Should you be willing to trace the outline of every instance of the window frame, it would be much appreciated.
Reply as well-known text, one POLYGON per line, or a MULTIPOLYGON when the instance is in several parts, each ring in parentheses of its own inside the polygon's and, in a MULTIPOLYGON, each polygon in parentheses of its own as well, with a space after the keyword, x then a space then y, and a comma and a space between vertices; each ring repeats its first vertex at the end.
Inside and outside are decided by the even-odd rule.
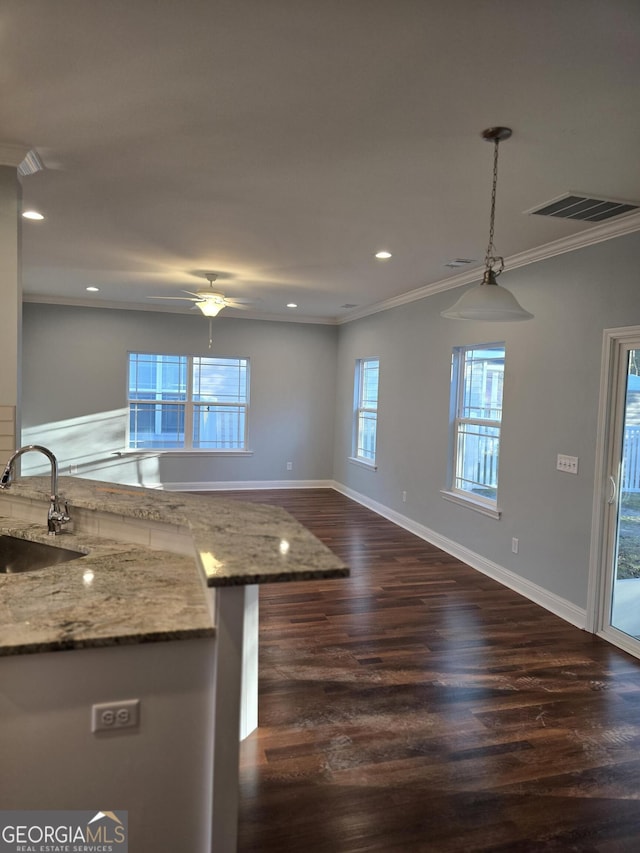
POLYGON ((450 394, 450 433, 448 457, 447 487, 440 492, 443 498, 475 510, 496 519, 502 517, 498 502, 499 492, 499 468, 502 434, 502 425, 504 402, 504 375, 503 375, 500 399, 500 417, 496 418, 464 415, 465 378, 467 353, 476 350, 496 350, 501 352, 506 367, 506 345, 504 341, 457 346, 452 350, 450 394), (460 487, 459 480, 463 479, 459 474, 460 447, 462 443, 459 438, 464 434, 464 429, 468 426, 492 429, 498 433, 492 437, 497 446, 495 466, 496 470, 495 481, 496 498, 481 495, 460 487))
POLYGON ((354 377, 353 413, 352 428, 352 446, 349 461, 373 470, 377 470, 378 440, 379 377, 380 373, 380 357, 369 356, 356 359, 354 377), (362 414, 372 418, 375 424, 373 447, 373 457, 361 455, 361 418, 362 414), (364 396, 366 364, 376 362, 378 374, 378 381, 376 385, 376 398, 375 407, 365 404, 364 396))
POLYGON ((251 455, 252 451, 248 449, 250 397, 250 358, 242 356, 218 356, 186 355, 182 353, 155 353, 136 351, 129 351, 127 355, 126 376, 126 390, 127 410, 125 446, 124 453, 135 454, 181 454, 198 455, 202 454, 225 455, 251 455), (146 400, 130 396, 130 373, 132 356, 146 356, 184 360, 186 364, 186 385, 183 400, 146 400), (183 441, 181 446, 171 446, 145 447, 132 444, 131 418, 132 406, 140 403, 159 404, 170 407, 175 406, 183 409, 183 441), (244 401, 216 401, 211 403, 194 399, 194 365, 199 360, 207 360, 244 363, 246 392, 244 401), (194 425, 197 412, 200 408, 209 405, 217 408, 226 407, 243 409, 242 423, 244 428, 242 432, 242 447, 236 448, 194 447, 194 425))

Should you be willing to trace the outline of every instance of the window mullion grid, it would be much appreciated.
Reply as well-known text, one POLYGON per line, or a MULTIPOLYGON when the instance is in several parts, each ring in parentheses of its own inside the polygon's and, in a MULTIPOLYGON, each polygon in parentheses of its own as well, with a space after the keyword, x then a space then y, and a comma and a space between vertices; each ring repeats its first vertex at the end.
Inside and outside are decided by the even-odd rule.
MULTIPOLYGON (((498 419, 482 417, 464 417, 465 407, 465 390, 473 386, 474 379, 473 374, 477 364, 472 360, 470 364, 467 360, 467 353, 477 347, 464 347, 459 350, 457 365, 455 392, 455 409, 453 421, 453 451, 452 458, 453 468, 452 472, 453 478, 452 486, 455 490, 467 491, 457 485, 461 477, 468 474, 460 468, 464 463, 466 450, 461 448, 466 432, 465 427, 470 426, 480 429, 485 428, 495 432, 490 438, 499 446, 501 435, 501 415, 498 419)), ((486 399, 486 388, 487 378, 483 372, 482 377, 483 391, 481 398, 486 399)), ((477 486, 483 486, 485 482, 477 482, 477 486)))
POLYGON ((461 416, 464 406, 465 367, 466 357, 466 350, 462 350, 457 366, 456 387, 456 404, 454 424, 453 451, 453 476, 452 481, 455 488, 459 477, 459 457, 460 435, 460 426, 463 420, 461 416))
POLYGON ((247 414, 247 410, 248 404, 245 402, 244 404, 240 404, 243 410, 243 435, 242 446, 246 449, 248 441, 247 432, 247 425, 248 421, 247 414))
POLYGON ((184 449, 193 449, 193 431, 194 413, 193 390, 193 379, 194 359, 190 355, 187 359, 187 381, 186 398, 184 402, 184 449))
POLYGON ((356 386, 356 390, 354 396, 354 413, 353 424, 352 447, 352 452, 354 457, 359 457, 360 439, 360 423, 362 399, 363 379, 363 375, 364 369, 362 360, 356 360, 356 375, 357 379, 356 386))
MULTIPOLYGON (((163 355, 152 355, 157 365, 149 399, 140 400, 140 364, 137 354, 132 354, 129 359, 135 363, 135 382, 128 381, 129 391, 127 398, 129 413, 127 421, 127 446, 137 448, 142 445, 139 435, 141 416, 144 409, 151 408, 151 413, 144 417, 151 417, 153 425, 153 435, 161 435, 164 418, 170 411, 173 406, 178 414, 177 418, 169 417, 170 421, 178 420, 178 432, 171 447, 177 446, 188 451, 198 449, 194 440, 194 429, 202 409, 213 405, 220 411, 227 410, 235 415, 234 421, 233 450, 239 445, 241 449, 246 449, 248 430, 249 391, 248 360, 238 360, 245 370, 238 371, 236 392, 238 399, 231 402, 216 400, 215 403, 196 402, 194 397, 200 394, 200 386, 196 386, 195 364, 199 357, 195 356, 180 356, 181 366, 185 368, 184 384, 178 388, 178 399, 169 400, 163 399, 165 383, 169 379, 164 370, 163 355), (180 422, 182 421, 183 443, 179 445, 180 422), (240 399, 244 381, 244 401, 240 399), (240 431, 240 418, 242 418, 242 430, 240 431)), ((181 384, 183 375, 179 373, 181 384)))
POLYGON ((457 426, 464 424, 468 424, 480 426, 484 426, 499 429, 501 425, 501 420, 486 419, 480 418, 458 417, 456 421, 457 426))

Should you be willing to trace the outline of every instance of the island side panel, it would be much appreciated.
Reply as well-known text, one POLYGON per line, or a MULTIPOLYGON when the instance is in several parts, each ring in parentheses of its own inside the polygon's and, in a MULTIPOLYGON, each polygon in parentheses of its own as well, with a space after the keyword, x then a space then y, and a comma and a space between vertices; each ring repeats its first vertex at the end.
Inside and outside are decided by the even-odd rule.
POLYGON ((130 848, 138 853, 185 850, 191 853, 210 853, 213 745, 213 685, 215 638, 0 657, 0 809, 107 809, 128 811, 130 848), (91 732, 91 704, 140 698, 140 727, 96 734, 91 732))
POLYGON ((213 763, 212 822, 212 852, 217 853, 235 853, 237 846, 239 792, 239 753, 242 695, 246 594, 247 586, 219 587, 215 592, 216 616, 216 653, 214 674, 215 720, 215 733, 213 763))

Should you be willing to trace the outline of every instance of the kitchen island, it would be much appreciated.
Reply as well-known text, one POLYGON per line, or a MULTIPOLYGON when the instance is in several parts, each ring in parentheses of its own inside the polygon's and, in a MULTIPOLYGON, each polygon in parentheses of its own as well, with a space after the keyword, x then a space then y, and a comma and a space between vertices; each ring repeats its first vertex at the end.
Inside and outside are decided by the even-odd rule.
POLYGON ((213 497, 163 492, 75 478, 60 479, 60 495, 68 500, 74 531, 48 537, 45 523, 50 493, 48 477, 20 479, 0 495, 0 532, 82 552, 84 556, 62 564, 15 575, 0 575, 0 809, 127 809, 131 850, 137 853, 180 850, 186 853, 224 853, 235 850, 239 739, 257 724, 257 585, 262 583, 344 577, 349 571, 326 547, 282 509, 213 497), (92 705, 140 699, 140 720, 136 727, 91 732, 92 705))

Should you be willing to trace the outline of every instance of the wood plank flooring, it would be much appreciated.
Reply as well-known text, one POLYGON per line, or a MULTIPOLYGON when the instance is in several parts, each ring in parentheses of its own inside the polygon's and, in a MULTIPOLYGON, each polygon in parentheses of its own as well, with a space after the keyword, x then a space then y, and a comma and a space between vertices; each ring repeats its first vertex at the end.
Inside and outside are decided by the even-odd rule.
POLYGON ((577 629, 428 544, 330 489, 236 492, 228 496, 284 506, 352 567, 351 579, 261 586, 260 727, 242 746, 239 853, 395 851, 584 851, 640 851, 640 661, 577 629))

